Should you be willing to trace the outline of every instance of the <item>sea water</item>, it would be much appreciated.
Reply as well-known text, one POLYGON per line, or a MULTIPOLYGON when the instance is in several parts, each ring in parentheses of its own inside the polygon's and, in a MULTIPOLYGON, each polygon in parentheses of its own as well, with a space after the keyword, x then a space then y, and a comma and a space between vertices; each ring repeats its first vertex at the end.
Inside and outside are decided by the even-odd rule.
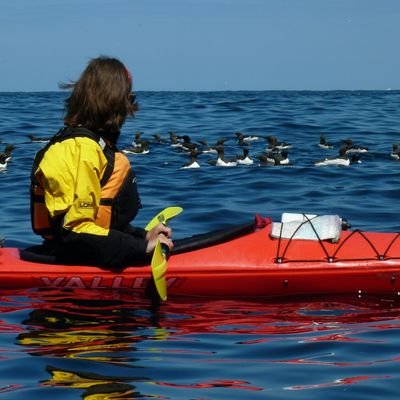
MULTIPOLYGON (((367 298, 359 294, 336 298, 307 298, 282 300, 171 298, 162 305, 124 293, 103 293, 83 291, 10 291, 0 292, 0 399, 137 399, 289 399, 293 398, 360 399, 397 399, 400 374, 399 304, 396 298, 367 298)), ((121 148, 130 146, 137 131, 142 132, 142 139, 150 141, 150 153, 128 156, 136 172, 143 206, 134 223, 141 226, 167 205, 181 205, 185 211, 171 223, 175 239, 250 221, 256 213, 280 221, 282 213, 333 214, 346 219, 354 229, 381 231, 399 231, 400 162, 391 158, 392 144, 400 141, 400 91, 269 92, 265 91, 240 92, 138 92, 140 111, 124 125, 119 142, 121 148), (244 152, 236 139, 236 132, 260 137, 248 146, 254 165, 218 168, 212 164, 215 154, 198 155, 199 169, 182 169, 189 160, 188 154, 170 146, 168 132, 190 136, 192 142, 205 141, 214 146, 218 139, 225 139, 225 157, 231 159, 244 152), (336 155, 346 138, 370 151, 361 155, 360 162, 346 167, 329 166, 317 167, 315 161, 336 155), (276 136, 279 141, 290 143, 289 165, 260 166, 257 158, 267 147, 266 136, 276 136), (318 146, 320 135, 325 135, 334 148, 326 151, 318 146), (166 140, 164 144, 152 143, 156 133, 166 140)), ((29 211, 29 182, 33 156, 44 144, 32 142, 28 135, 49 138, 62 126, 65 93, 0 93, 0 152, 13 143, 12 160, 0 175, 0 236, 5 237, 5 246, 22 247, 41 242, 31 231, 29 211)))

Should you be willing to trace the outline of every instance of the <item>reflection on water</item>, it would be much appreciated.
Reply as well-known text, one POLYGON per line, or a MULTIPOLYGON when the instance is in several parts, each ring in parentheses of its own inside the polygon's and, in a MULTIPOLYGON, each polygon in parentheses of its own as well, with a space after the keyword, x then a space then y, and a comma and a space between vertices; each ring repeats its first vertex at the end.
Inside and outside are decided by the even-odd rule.
MULTIPOLYGON (((144 322, 143 318, 136 316, 131 307, 127 307, 122 301, 110 299, 109 300, 87 299, 87 293, 67 293, 60 297, 59 293, 54 296, 48 291, 42 299, 40 292, 34 294, 36 308, 31 311, 28 318, 22 322, 28 330, 17 335, 17 344, 25 347, 28 353, 35 356, 44 356, 55 360, 70 359, 80 360, 75 363, 65 362, 46 365, 45 370, 50 377, 41 381, 42 385, 46 387, 59 387, 83 390, 82 399, 128 399, 140 397, 133 383, 137 381, 145 382, 151 380, 145 376, 117 375, 108 375, 97 371, 99 363, 128 367, 133 366, 137 361, 133 356, 136 350, 135 345, 139 342, 145 340, 161 340, 167 333, 161 328, 156 327, 145 331, 141 328, 144 322), (94 362, 96 366, 96 372, 79 368, 82 361, 94 362), (41 302, 45 297, 46 303, 41 302), (70 364, 72 367, 64 368, 70 364)), ((154 323, 156 314, 151 309, 153 305, 149 302, 148 322, 154 323)))
MULTIPOLYGON (((76 398, 76 389, 83 399, 190 398, 217 398, 213 394, 221 394, 220 398, 235 398, 235 393, 246 398, 264 398, 265 392, 324 390, 332 387, 370 385, 375 380, 379 386, 384 380, 393 379, 393 370, 383 373, 381 369, 398 364, 397 339, 388 334, 391 330, 398 335, 400 304, 392 299, 316 299, 312 302, 298 300, 282 303, 256 301, 179 299, 170 304, 156 304, 147 299, 133 299, 129 294, 106 292, 96 293, 76 290, 65 292, 47 290, 27 292, 16 296, 3 295, 0 309, 2 313, 1 332, 15 333, 15 344, 23 353, 40 360, 41 370, 34 373, 42 398, 54 388, 68 390, 63 398, 76 398), (298 374, 301 368, 318 368, 318 375, 304 374, 299 381, 298 374), (21 318, 21 312, 26 316, 19 325, 11 323, 15 317, 21 318), (385 352, 376 350, 385 343, 385 352), (353 353, 350 360, 347 353, 351 349, 353 353)), ((24 385, 24 376, 10 378, 6 390, 17 394, 24 385)), ((11 351, 3 357, 13 362, 14 357, 11 351)), ((33 359, 23 358, 27 365, 36 365, 33 359)))
POLYGON ((140 397, 140 393, 136 392, 134 386, 123 382, 127 378, 119 377, 109 377, 102 375, 90 373, 64 370, 58 369, 49 365, 46 369, 51 376, 51 378, 41 383, 45 386, 54 386, 68 388, 82 389, 83 391, 81 397, 86 400, 111 399, 132 399, 140 397))

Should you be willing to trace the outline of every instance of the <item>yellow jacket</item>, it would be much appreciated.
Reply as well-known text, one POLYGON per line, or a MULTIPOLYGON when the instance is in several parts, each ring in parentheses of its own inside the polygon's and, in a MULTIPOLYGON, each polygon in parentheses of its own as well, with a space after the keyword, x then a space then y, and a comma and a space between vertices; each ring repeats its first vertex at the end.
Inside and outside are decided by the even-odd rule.
POLYGON ((134 228, 128 224, 135 217, 141 203, 136 188, 136 177, 126 156, 122 153, 107 147, 103 139, 89 131, 90 136, 85 136, 85 128, 66 128, 53 138, 47 146, 39 152, 35 159, 32 178, 32 224, 35 232, 56 243, 56 254, 60 262, 96 265, 113 268, 141 262, 146 258, 147 243, 145 230, 141 228, 134 228), (53 228, 59 226, 60 234, 47 236, 43 234, 42 224, 46 231, 46 224, 53 228), (45 214, 45 218, 38 218, 36 214, 45 214), (45 212, 35 212, 37 208, 45 212), (113 156, 110 161, 110 151, 113 156))
POLYGON ((95 224, 96 215, 99 207, 101 195, 101 187, 100 183, 107 165, 107 160, 100 145, 88 137, 75 137, 56 143, 49 147, 40 163, 35 175, 44 192, 46 206, 51 217, 53 218, 61 214, 65 214, 63 224, 63 228, 79 233, 87 233, 99 235, 108 235, 108 229, 95 224))

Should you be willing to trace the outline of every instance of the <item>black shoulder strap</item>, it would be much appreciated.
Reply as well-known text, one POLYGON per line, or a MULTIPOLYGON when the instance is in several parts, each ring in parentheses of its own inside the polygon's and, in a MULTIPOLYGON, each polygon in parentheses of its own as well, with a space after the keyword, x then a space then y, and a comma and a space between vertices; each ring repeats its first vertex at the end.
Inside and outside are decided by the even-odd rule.
POLYGON ((103 140, 100 135, 86 128, 82 127, 64 127, 59 130, 50 140, 49 145, 71 138, 80 137, 86 137, 90 138, 99 143, 103 140))

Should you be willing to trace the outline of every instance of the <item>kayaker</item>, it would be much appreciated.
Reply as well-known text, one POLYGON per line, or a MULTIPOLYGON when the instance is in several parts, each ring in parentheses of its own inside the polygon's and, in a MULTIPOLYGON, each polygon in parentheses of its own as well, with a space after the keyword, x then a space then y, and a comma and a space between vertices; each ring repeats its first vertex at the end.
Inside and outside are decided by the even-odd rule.
POLYGON ((173 245, 170 228, 160 224, 148 232, 143 229, 130 225, 141 206, 136 184, 136 177, 126 156, 116 148, 121 128, 128 116, 133 116, 138 109, 132 89, 132 75, 119 59, 101 56, 90 61, 78 80, 72 83, 59 85, 63 89, 69 89, 70 93, 65 102, 66 110, 64 121, 65 125, 36 156, 32 171, 31 198, 31 213, 33 230, 45 238, 42 250, 52 252, 59 263, 94 265, 110 268, 118 268, 142 262, 150 257, 158 239, 171 249, 173 245))

